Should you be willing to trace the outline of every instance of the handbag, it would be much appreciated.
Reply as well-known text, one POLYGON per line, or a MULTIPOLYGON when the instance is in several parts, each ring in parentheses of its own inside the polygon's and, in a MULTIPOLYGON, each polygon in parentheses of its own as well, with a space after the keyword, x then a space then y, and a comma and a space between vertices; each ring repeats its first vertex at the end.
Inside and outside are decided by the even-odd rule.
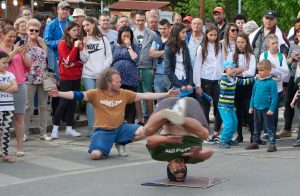
POLYGON ((52 73, 48 71, 45 71, 44 73, 42 82, 44 91, 50 91, 52 89, 56 89, 57 87, 56 82, 55 73, 52 73))

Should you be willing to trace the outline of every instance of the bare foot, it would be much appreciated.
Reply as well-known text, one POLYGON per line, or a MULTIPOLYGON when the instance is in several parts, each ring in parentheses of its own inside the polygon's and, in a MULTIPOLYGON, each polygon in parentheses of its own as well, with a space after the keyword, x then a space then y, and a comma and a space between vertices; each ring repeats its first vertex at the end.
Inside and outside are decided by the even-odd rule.
POLYGON ((4 161, 2 162, 10 163, 14 163, 15 161, 12 157, 8 156, 4 156, 2 160, 4 161))

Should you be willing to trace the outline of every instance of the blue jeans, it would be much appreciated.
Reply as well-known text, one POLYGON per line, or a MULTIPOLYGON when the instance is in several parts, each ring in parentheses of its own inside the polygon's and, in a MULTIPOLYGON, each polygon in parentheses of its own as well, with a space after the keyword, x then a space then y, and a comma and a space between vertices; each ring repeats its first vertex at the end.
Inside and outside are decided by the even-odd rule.
MULTIPOLYGON (((300 131, 300 110, 300 109, 298 106, 297 110, 298 116, 298 127, 300 131)), ((300 132, 299 130, 298 133, 297 140, 300 140, 300 132)))
MULTIPOLYGON (((88 126, 91 130, 93 128, 94 122, 94 115, 93 108, 92 104, 88 103, 87 102, 86 109, 86 113, 88 122, 88 126)), ((82 80, 85 90, 95 89, 96 87, 96 79, 90 78, 82 78, 82 80)))
POLYGON ((267 115, 268 109, 259 110, 259 109, 254 108, 254 129, 253 140, 254 142, 258 142, 260 140, 261 132, 263 131, 264 127, 268 134, 268 139, 270 144, 275 144, 276 140, 275 136, 274 119, 274 114, 270 116, 271 115, 267 115))
POLYGON ((223 129, 221 133, 220 142, 225 141, 223 142, 228 142, 232 140, 233 134, 236 132, 238 123, 236 113, 236 109, 234 108, 219 107, 219 112, 223 122, 223 129))
POLYGON ((168 92, 167 91, 169 90, 165 88, 164 85, 164 74, 157 74, 159 73, 155 74, 154 81, 154 89, 156 93, 168 92))

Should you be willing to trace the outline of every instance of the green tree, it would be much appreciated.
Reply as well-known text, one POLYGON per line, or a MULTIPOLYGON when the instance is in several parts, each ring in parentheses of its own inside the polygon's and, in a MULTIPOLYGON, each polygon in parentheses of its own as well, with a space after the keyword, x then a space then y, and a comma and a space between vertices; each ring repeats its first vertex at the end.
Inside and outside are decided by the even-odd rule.
POLYGON ((287 1, 279 0, 244 0, 242 5, 242 9, 244 13, 248 16, 249 19, 254 20, 260 25, 262 22, 262 17, 265 11, 271 9, 276 11, 277 13, 277 23, 280 28, 286 31, 292 26, 293 26, 293 22, 296 17, 299 10, 300 4, 300 0, 291 0, 287 1))

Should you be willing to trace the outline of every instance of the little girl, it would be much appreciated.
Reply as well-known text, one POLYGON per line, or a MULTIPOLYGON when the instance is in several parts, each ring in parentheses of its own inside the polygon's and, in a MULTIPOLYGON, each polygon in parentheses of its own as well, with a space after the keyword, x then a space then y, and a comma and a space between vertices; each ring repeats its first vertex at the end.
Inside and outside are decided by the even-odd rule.
MULTIPOLYGON (((229 147, 233 145, 237 145, 238 142, 232 140, 233 135, 237 128, 238 124, 235 105, 234 106, 235 98, 235 93, 236 85, 242 85, 254 83, 254 77, 246 78, 242 79, 235 76, 236 72, 240 69, 236 68, 236 64, 231 60, 227 60, 224 64, 224 72, 219 82, 220 86, 220 94, 219 98, 218 107, 224 126, 221 135, 220 140, 219 147, 224 149, 229 147)), ((245 67, 244 70, 248 68, 245 67)))
POLYGON ((2 151, 3 161, 8 163, 12 163, 15 162, 13 158, 9 156, 8 155, 8 149, 10 141, 10 128, 12 125, 12 119, 13 115, 14 107, 13 93, 18 91, 18 86, 15 77, 12 73, 7 71, 7 70, 9 63, 9 56, 7 53, 0 51, 0 132, 2 136, 2 151))
MULTIPOLYGON (((195 62, 193 70, 193 81, 196 87, 196 91, 199 96, 204 92, 213 98, 214 112, 215 119, 214 124, 214 136, 212 137, 210 142, 217 143, 220 130, 222 122, 217 106, 218 101, 219 97, 220 88, 218 82, 222 75, 223 71, 222 64, 223 66, 224 56, 222 50, 222 46, 219 42, 219 29, 214 25, 210 25, 212 26, 208 26, 202 43, 197 50, 195 62)), ((204 103, 203 105, 204 113, 208 122, 209 122, 210 103, 204 103)))

